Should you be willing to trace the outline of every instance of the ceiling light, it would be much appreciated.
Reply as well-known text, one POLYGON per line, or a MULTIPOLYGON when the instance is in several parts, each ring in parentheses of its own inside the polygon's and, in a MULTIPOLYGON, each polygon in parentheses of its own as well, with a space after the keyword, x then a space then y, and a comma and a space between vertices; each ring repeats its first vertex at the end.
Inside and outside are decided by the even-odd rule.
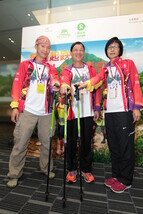
POLYGON ((70 7, 67 8, 69 12, 71 9, 70 7))
POLYGON ((113 5, 116 5, 117 3, 117 1, 115 0, 113 1, 113 5))
POLYGON ((6 59, 6 57, 4 56, 1 58, 6 59))
POLYGON ((11 43, 15 43, 14 40, 13 41, 10 37, 8 38, 11 43))
POLYGON ((30 14, 29 13, 26 15, 30 17, 30 14))

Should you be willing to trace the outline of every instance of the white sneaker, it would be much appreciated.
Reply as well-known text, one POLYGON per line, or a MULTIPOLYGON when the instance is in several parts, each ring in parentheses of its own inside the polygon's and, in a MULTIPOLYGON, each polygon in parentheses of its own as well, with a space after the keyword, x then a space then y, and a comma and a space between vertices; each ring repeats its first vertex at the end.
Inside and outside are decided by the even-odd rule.
MULTIPOLYGON (((55 173, 53 172, 49 172, 49 179, 53 179, 55 177, 55 173)), ((47 176, 48 174, 48 172, 44 173, 46 172, 43 173, 47 176)))
POLYGON ((6 186, 7 184, 7 187, 11 188, 15 188, 16 187, 18 183, 18 179, 16 178, 12 179, 11 179, 7 182, 6 186))
POLYGON ((49 174, 49 178, 52 179, 55 177, 55 173, 54 172, 50 172, 49 174))

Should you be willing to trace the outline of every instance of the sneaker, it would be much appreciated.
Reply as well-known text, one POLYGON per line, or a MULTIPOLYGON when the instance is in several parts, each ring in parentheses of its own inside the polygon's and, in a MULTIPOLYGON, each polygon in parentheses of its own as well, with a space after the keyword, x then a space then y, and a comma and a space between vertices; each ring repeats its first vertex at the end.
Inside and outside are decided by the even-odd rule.
POLYGON ((115 181, 111 188, 112 191, 116 193, 122 193, 126 190, 132 187, 130 186, 132 185, 127 186, 117 180, 116 183, 115 181))
POLYGON ((53 179, 55 177, 55 173, 54 172, 50 172, 49 175, 49 179, 53 179))
POLYGON ((104 185, 107 187, 111 188, 113 184, 117 181, 117 179, 113 177, 105 179, 104 185))
POLYGON ((77 171, 69 171, 66 177, 66 181, 68 182, 75 183, 77 181, 76 174, 77 176, 77 171))
POLYGON ((6 185, 7 185, 7 187, 11 188, 15 188, 16 187, 18 183, 18 179, 17 178, 13 178, 9 180, 6 185))
MULTIPOLYGON (((53 179, 55 177, 55 173, 53 172, 49 172, 49 179, 53 179)), ((48 172, 44 172, 46 173, 42 172, 47 176, 48 174, 48 172)))
POLYGON ((82 172, 82 175, 85 181, 85 182, 90 183, 95 181, 95 179, 93 175, 91 174, 93 173, 90 173, 86 172, 88 173, 82 172))

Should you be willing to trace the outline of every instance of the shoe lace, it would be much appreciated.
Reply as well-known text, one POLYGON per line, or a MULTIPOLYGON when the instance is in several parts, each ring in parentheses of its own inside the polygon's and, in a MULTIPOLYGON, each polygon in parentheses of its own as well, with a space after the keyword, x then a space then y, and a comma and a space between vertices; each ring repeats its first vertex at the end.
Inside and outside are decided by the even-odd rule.
POLYGON ((94 176, 90 173, 86 173, 84 174, 87 180, 94 178, 92 177, 94 176))
POLYGON ((72 176, 76 176, 76 172, 75 171, 71 171, 71 173, 70 171, 68 175, 71 177, 72 176))
POLYGON ((124 184, 120 182, 116 182, 116 187, 124 187, 125 185, 124 184))

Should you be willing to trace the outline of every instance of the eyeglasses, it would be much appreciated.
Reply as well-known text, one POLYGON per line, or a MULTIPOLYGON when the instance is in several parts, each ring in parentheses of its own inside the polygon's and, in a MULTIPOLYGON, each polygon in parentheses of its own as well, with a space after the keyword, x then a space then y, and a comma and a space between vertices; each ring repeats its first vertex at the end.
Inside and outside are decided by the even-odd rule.
POLYGON ((112 49, 116 50, 119 49, 119 46, 108 46, 107 50, 112 50, 112 49))
POLYGON ((84 49, 79 49, 81 50, 75 49, 73 49, 72 52, 84 52, 84 49))

